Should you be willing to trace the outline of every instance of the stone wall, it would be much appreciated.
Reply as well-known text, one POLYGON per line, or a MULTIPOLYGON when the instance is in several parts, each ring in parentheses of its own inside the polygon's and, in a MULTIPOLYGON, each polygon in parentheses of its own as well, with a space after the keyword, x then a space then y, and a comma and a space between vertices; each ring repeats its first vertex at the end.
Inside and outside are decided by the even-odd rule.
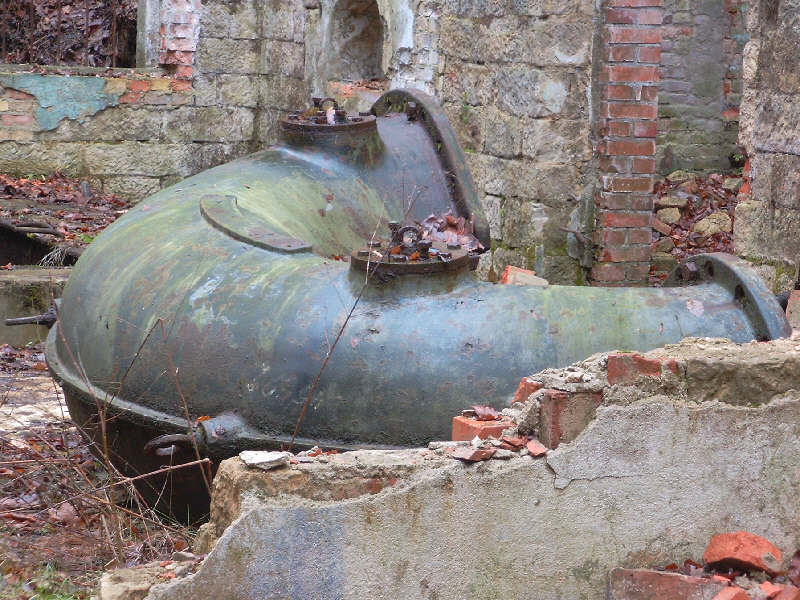
POLYGON ((797 67, 797 49, 800 45, 800 0, 760 0, 749 5, 747 25, 751 38, 745 49, 744 70, 744 92, 741 110, 740 142, 749 156, 749 164, 745 169, 748 180, 742 188, 736 214, 734 237, 736 252, 775 276, 796 282, 800 263, 800 133, 798 126, 800 119, 800 78, 797 67))
POLYGON ((738 112, 742 89, 741 69, 743 48, 747 38, 744 22, 747 3, 741 0, 664 0, 664 11, 659 108, 658 163, 660 173, 665 174, 680 169, 702 171, 730 169, 729 154, 737 152, 738 112))
POLYGON ((593 2, 582 0, 567 2, 436 2, 429 0, 420 4, 420 12, 438 14, 440 73, 435 87, 452 124, 457 129, 489 220, 493 242, 492 272, 499 274, 507 264, 533 269, 553 283, 582 283, 585 277, 579 261, 588 266, 586 251, 574 238, 570 244, 564 228, 587 232, 590 228, 592 194, 595 181, 591 97, 594 40, 598 27, 593 2))

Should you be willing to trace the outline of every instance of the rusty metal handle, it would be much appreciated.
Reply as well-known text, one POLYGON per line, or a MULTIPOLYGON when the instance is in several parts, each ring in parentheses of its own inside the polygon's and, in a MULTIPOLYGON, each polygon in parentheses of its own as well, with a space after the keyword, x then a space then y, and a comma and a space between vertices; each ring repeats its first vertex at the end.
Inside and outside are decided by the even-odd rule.
POLYGON ((167 434, 155 438, 146 443, 144 447, 145 453, 152 453, 158 456, 172 456, 178 451, 180 447, 192 447, 192 436, 187 434, 167 434))

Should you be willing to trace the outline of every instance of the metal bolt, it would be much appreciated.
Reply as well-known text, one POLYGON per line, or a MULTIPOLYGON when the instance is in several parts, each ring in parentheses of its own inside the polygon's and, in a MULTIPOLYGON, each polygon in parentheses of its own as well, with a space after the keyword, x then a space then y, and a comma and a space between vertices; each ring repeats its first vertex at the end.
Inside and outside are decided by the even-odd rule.
POLYGON ((358 256, 367 256, 370 254, 370 250, 364 249, 359 249, 358 252, 358 256))
POLYGON ((347 115, 345 110, 335 110, 335 121, 338 123, 343 123, 347 121, 347 115))
POLYGON ((421 258, 425 259, 429 258, 429 254, 430 250, 432 244, 430 240, 426 239, 419 241, 417 245, 418 249, 421 258))
POLYGON ((322 98, 320 97, 312 97, 312 101, 313 105, 315 108, 319 108, 321 106, 322 98))
POLYGON ((378 240, 368 240, 366 245, 370 248, 374 248, 379 247, 381 246, 381 242, 378 240))
POLYGON ((447 246, 448 249, 453 250, 457 250, 461 249, 461 245, 458 243, 448 243, 447 246))
POLYGON ((415 121, 418 116, 418 108, 416 102, 408 102, 406 106, 406 114, 409 121, 415 121))

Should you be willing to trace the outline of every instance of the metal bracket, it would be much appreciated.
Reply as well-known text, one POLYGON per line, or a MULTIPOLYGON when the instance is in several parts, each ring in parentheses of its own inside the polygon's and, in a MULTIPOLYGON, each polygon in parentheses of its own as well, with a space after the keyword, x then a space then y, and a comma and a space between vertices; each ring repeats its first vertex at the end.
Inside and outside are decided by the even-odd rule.
POLYGON ((217 229, 238 240, 265 249, 285 253, 311 252, 311 245, 300 239, 279 234, 259 224, 261 219, 255 214, 239 207, 235 196, 227 195, 206 195, 200 198, 200 211, 207 222, 217 229))

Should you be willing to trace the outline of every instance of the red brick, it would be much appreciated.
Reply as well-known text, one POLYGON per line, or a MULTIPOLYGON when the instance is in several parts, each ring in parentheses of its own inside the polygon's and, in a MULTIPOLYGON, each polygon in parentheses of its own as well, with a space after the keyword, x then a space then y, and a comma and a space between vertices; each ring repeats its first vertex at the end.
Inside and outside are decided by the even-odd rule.
POLYGON ((722 590, 714 596, 712 600, 751 600, 750 596, 742 588, 734 586, 735 587, 729 587, 722 590))
POLYGON ((502 274, 500 280, 500 284, 519 285, 542 285, 543 281, 541 278, 537 277, 534 271, 517 267, 511 265, 507 265, 502 274))
POLYGON ((786 312, 787 318, 793 328, 800 328, 800 290, 793 290, 790 294, 788 301, 786 312))
POLYGON ((639 156, 644 155, 651 156, 655 154, 656 149, 654 140, 612 140, 607 142, 607 153, 612 156, 616 155, 627 156, 639 156))
POLYGON ((642 121, 634 123, 634 136, 644 138, 655 138, 657 135, 657 121, 642 121))
POLYGON ((33 123, 33 119, 32 115, 26 114, 3 114, 0 118, 0 122, 4 125, 8 126, 19 125, 29 125, 33 123))
POLYGON ((631 204, 632 196, 629 194, 622 194, 607 192, 602 192, 596 195, 596 203, 598 206, 612 210, 620 210, 631 209, 631 204))
POLYGON ((636 46, 632 45, 623 45, 619 46, 608 46, 608 60, 612 62, 632 62, 636 60, 636 46))
POLYGON ((735 121, 739 119, 739 110, 736 108, 730 108, 723 110, 722 115, 723 120, 728 121, 735 121))
POLYGON ((149 80, 129 80, 127 84, 128 90, 134 93, 150 91, 151 83, 149 80))
POLYGON ((627 229, 601 229, 596 231, 595 232, 595 243, 605 247, 610 246, 612 247, 621 246, 627 243, 627 229))
POLYGON ((650 271, 650 261, 642 263, 622 263, 625 264, 626 279, 631 282, 647 283, 647 279, 650 271))
POLYGON ((659 79, 659 71, 658 67, 652 66, 638 66, 616 65, 609 65, 609 81, 614 82, 633 82, 646 83, 657 82, 659 79))
POLYGON ((637 174, 651 174, 655 173, 656 169, 656 162, 654 158, 644 158, 636 157, 633 161, 632 173, 637 174))
POLYGON ((540 401, 540 434, 541 442, 548 448, 555 449, 563 442, 565 443, 574 440, 594 418, 597 407, 602 403, 602 393, 569 393, 559 390, 547 389, 540 401))
POLYGON ((594 281, 603 283, 625 281, 625 269, 618 265, 614 264, 596 264, 592 267, 591 274, 591 279, 594 281))
POLYGON ((176 78, 183 79, 191 79, 193 76, 193 70, 192 66, 181 65, 177 67, 174 74, 176 78))
POLYGON ((781 592, 785 587, 781 585, 776 585, 768 581, 764 581, 760 586, 760 588, 766 596, 767 600, 771 600, 781 592))
POLYGON ((8 98, 16 100, 33 100, 34 96, 30 94, 18 90, 7 88, 4 93, 8 98))
POLYGON ((515 394, 512 402, 526 402, 530 396, 542 388, 542 384, 528 377, 521 378, 521 380, 515 394))
POLYGON ((658 98, 658 86, 643 86, 641 89, 641 101, 656 101, 658 98))
POLYGON ((496 450, 495 448, 474 448, 470 446, 466 447, 459 447, 450 455, 454 458, 462 460, 466 462, 478 462, 487 460, 492 457, 496 450))
POLYGON ((611 7, 606 12, 606 22, 616 24, 625 24, 660 25, 662 21, 662 10, 655 8, 648 9, 626 8, 619 7, 617 8, 611 7))
POLYGON ((652 178, 643 176, 637 177, 626 177, 609 175, 603 177, 603 181, 606 191, 623 192, 639 192, 648 193, 652 192, 652 178))
POLYGON ((651 63, 660 64, 661 60, 661 46, 642 46, 644 47, 639 47, 638 62, 643 63, 651 63))
POLYGON ((527 442, 526 447, 530 455, 534 457, 539 457, 543 456, 548 452, 548 448, 536 439, 533 439, 527 442))
POLYGON ((661 42, 662 36, 660 28, 631 27, 611 25, 607 27, 607 35, 608 43, 614 44, 617 43, 630 43, 657 44, 661 42))
POLYGON ((636 99, 636 92, 634 88, 628 85, 620 84, 616 85, 607 85, 607 98, 610 100, 632 100, 636 99))
POLYGON ((778 595, 774 597, 774 600, 800 600, 800 590, 796 587, 791 585, 787 585, 778 595))
POLYGON ((612 118, 620 118, 647 119, 652 120, 657 118, 658 110, 658 106, 656 105, 633 103, 627 103, 609 102, 607 110, 607 115, 612 118))
POLYGON ((710 579, 683 575, 675 573, 653 571, 642 569, 615 569, 610 572, 607 600, 684 600, 692 598, 708 598, 727 587, 727 583, 718 582, 710 579))
POLYGON ((135 103, 141 101, 143 94, 141 93, 128 93, 119 97, 118 103, 135 103))
POLYGON ((612 7, 659 7, 663 6, 663 0, 608 0, 607 6, 612 7))
POLYGON ((713 536, 703 556, 704 562, 715 567, 728 568, 749 571, 757 570, 766 572, 771 575, 775 575, 780 568, 782 557, 781 551, 766 539, 746 531, 740 531, 733 533, 724 533, 713 536))
MULTIPOLYGON (((631 158, 624 156, 602 156, 599 160, 599 168, 601 172, 608 173, 614 173, 627 174, 631 172, 632 162, 631 158)), ((627 204, 614 208, 629 208, 628 204, 627 204)))
POLYGON ((174 80, 169 84, 173 91, 180 92, 190 91, 192 88, 192 84, 190 81, 182 80, 174 80))
POLYGON ((620 227, 637 228, 646 227, 650 221, 650 215, 645 213, 625 212, 603 212, 600 216, 599 223, 601 227, 620 227))
POLYGON ((457 416, 453 418, 452 427, 452 440, 457 441, 468 441, 473 439, 477 436, 481 439, 485 439, 491 436, 500 439, 503 430, 512 426, 511 422, 507 420, 495 421, 482 421, 462 416, 457 416))
POLYGON ((652 240, 652 231, 650 228, 642 229, 628 229, 628 237, 629 243, 634 244, 650 244, 652 240))
POLYGON ((651 254, 650 245, 645 246, 615 247, 604 248, 600 253, 599 260, 603 262, 626 262, 649 261, 651 254))
POLYGON ((662 366, 666 364, 667 368, 673 372, 677 371, 677 364, 674 360, 666 361, 656 358, 649 358, 637 353, 614 353, 608 355, 607 377, 610 385, 629 385, 634 383, 641 377, 660 377, 662 373, 662 366))

